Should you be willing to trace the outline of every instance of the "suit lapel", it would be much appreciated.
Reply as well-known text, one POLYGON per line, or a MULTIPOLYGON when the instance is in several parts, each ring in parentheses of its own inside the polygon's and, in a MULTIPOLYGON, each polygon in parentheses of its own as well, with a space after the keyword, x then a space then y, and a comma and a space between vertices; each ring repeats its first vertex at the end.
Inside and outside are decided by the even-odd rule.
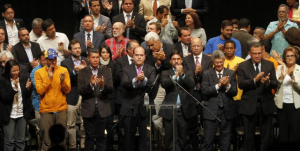
MULTIPOLYGON (((20 56, 19 55, 20 59, 22 56, 27 56, 23 58, 27 61, 25 62, 29 62, 28 56, 23 45, 20 43, 21 44, 20 47, 21 47, 20 56)), ((31 49, 32 49, 32 48, 31 47, 31 49)), ((32 52, 32 54, 33 54, 33 53, 32 52)), ((36 57, 36 59, 37 59, 37 58, 36 57)))
POLYGON ((81 46, 82 44, 83 48, 86 48, 85 43, 85 32, 83 30, 81 33, 81 37, 80 35, 81 39, 80 42, 81 40, 81 46))
POLYGON ((248 62, 248 66, 249 68, 248 69, 253 78, 256 77, 256 72, 254 68, 253 63, 251 59, 249 59, 248 62))
POLYGON ((93 31, 93 42, 92 40, 93 46, 97 46, 96 45, 98 39, 98 36, 97 36, 95 31, 93 31))
POLYGON ((192 66, 193 71, 197 70, 196 69, 195 63, 194 60, 194 55, 193 54, 188 56, 188 60, 189 62, 192 66))
POLYGON ((213 81, 214 84, 219 83, 219 79, 217 74, 216 73, 215 69, 213 68, 211 68, 210 71, 210 76, 212 77, 213 81))
POLYGON ((265 72, 264 75, 264 76, 268 74, 266 71, 267 71, 267 66, 265 64, 265 60, 262 59, 261 62, 261 71, 259 72, 265 72))

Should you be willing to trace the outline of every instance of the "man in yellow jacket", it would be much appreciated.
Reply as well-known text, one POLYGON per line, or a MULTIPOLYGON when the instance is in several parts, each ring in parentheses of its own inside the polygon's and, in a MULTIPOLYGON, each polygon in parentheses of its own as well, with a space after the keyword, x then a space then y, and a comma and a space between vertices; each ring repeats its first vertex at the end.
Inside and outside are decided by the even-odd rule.
MULTIPOLYGON (((57 55, 55 50, 50 48, 45 52, 46 62, 47 60, 47 65, 40 69, 36 71, 34 79, 36 84, 36 90, 40 97, 41 131, 43 138, 42 147, 42 151, 46 151, 50 148, 49 128, 55 124, 60 124, 66 128, 67 122, 67 109, 66 94, 70 92, 71 88, 70 79, 69 74, 67 69, 58 65, 57 64, 57 55)), ((65 145, 65 140, 64 143, 65 145)))

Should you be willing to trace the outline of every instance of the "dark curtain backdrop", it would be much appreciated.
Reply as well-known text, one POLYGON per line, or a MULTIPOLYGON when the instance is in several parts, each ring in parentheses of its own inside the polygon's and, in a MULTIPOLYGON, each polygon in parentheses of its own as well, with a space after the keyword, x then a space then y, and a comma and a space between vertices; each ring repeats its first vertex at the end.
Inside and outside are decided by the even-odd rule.
MULTIPOLYGON (((265 28, 267 27, 270 21, 277 20, 277 12, 278 6, 282 3, 286 3, 286 0, 208 0, 210 9, 209 14, 203 20, 203 26, 205 30, 208 37, 209 38, 216 36, 220 34, 220 25, 222 20, 235 18, 239 19, 245 17, 250 19, 252 28, 259 26, 265 28)), ((50 18, 55 22, 56 31, 66 33, 69 39, 73 38, 75 23, 76 18, 72 11, 72 0, 0 0, 1 11, 4 4, 9 3, 13 5, 15 12, 15 18, 22 18, 24 21, 27 29, 31 30, 31 23, 34 18, 38 17, 44 19, 50 18)), ((3 19, 2 14, 0 19, 3 19)))

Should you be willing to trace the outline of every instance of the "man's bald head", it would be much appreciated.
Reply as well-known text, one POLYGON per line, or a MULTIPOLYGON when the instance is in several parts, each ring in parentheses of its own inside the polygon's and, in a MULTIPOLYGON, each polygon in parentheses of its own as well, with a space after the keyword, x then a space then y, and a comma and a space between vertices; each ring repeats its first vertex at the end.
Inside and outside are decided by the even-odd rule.
POLYGON ((193 38, 192 38, 190 47, 191 47, 192 52, 194 55, 198 55, 202 53, 203 49, 203 47, 202 42, 200 38, 195 38, 197 37, 193 38))

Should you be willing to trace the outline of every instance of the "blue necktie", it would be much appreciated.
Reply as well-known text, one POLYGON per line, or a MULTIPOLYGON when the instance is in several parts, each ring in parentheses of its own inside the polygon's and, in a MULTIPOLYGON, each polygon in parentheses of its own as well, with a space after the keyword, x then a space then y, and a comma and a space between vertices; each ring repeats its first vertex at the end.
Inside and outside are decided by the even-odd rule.
MULTIPOLYGON (((126 38, 129 39, 129 34, 130 28, 127 28, 126 31, 126 38)), ((125 15, 127 16, 127 23, 130 19, 130 14, 125 15)))

